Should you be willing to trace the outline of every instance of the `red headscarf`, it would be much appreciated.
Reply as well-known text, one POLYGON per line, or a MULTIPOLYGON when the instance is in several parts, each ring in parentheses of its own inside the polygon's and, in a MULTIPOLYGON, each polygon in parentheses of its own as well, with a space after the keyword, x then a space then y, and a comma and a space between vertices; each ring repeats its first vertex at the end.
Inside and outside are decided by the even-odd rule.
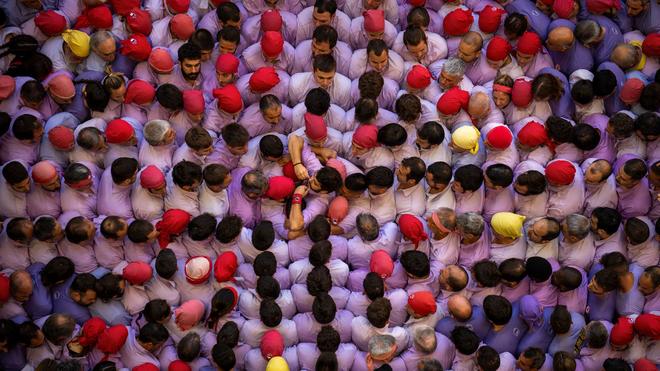
POLYGON ((9 278, 4 274, 0 273, 0 303, 4 303, 8 301, 10 297, 10 285, 9 278))
POLYGON ((185 111, 191 114, 202 114, 205 110, 205 103, 202 91, 198 90, 184 90, 183 93, 183 106, 185 111))
POLYGON ((315 115, 308 112, 304 113, 305 129, 305 133, 310 140, 316 141, 320 141, 327 138, 328 133, 327 126, 322 116, 315 115))
POLYGON ((536 147, 543 144, 547 144, 548 140, 547 133, 544 126, 539 123, 534 121, 530 121, 520 130, 517 137, 520 143, 529 147, 536 147))
POLYGON ((545 170, 545 174, 548 181, 550 183, 558 185, 568 185, 572 183, 574 179, 576 171, 575 166, 571 162, 566 160, 559 159, 550 162, 547 166, 545 170))
POLYGON ((280 356, 283 354, 284 348, 284 340, 282 336, 279 331, 275 330, 270 330, 265 332, 261 340, 260 349, 262 356, 267 360, 273 357, 280 356))
POLYGON ((126 17, 126 21, 128 26, 133 33, 139 33, 145 35, 149 35, 152 30, 152 23, 150 14, 144 10, 135 7, 135 8, 130 10, 130 11, 126 17))
POLYGON ((189 300, 183 303, 178 307, 174 311, 175 318, 175 322, 180 329, 185 331, 190 329, 196 325, 204 316, 205 310, 205 306, 203 302, 194 298, 193 300, 189 300))
POLYGON ((629 344, 633 340, 634 336, 633 322, 629 318, 625 317, 620 317, 616 323, 611 330, 610 335, 610 344, 617 346, 621 346, 629 344))
POLYGON ((104 4, 89 8, 85 8, 82 13, 78 18, 74 27, 76 29, 86 28, 90 26, 96 29, 108 29, 112 28, 113 24, 112 12, 108 6, 104 4))
POLYGON ((487 58, 492 61, 501 61, 506 59, 510 52, 512 48, 508 41, 503 38, 499 36, 494 36, 488 44, 487 48, 486 53, 487 58))
POLYGON ((370 259, 370 272, 373 272, 377 274, 382 278, 385 279, 391 276, 393 272, 394 266, 392 259, 389 255, 385 250, 380 249, 373 252, 370 259))
POLYGON ((437 306, 434 295, 429 291, 419 291, 409 295, 408 301, 408 305, 413 312, 417 315, 421 317, 436 313, 437 306))
POLYGON ((238 262, 237 257, 233 252, 227 251, 218 256, 214 265, 214 276, 218 282, 224 282, 232 280, 238 266, 238 262))
POLYGON ((128 336, 128 331, 126 325, 116 325, 106 329, 99 337, 97 343, 97 347, 99 350, 107 355, 114 354, 119 352, 126 341, 128 336))
POLYGON ((134 129, 132 125, 126 121, 122 119, 114 119, 107 124, 105 131, 105 135, 108 143, 117 144, 125 142, 129 140, 133 137, 134 133, 134 129))
POLYGON ((225 73, 236 74, 238 71, 239 61, 237 57, 230 53, 226 53, 219 56, 216 62, 216 71, 225 73))
POLYGON ((184 13, 180 13, 175 15, 170 22, 170 29, 172 33, 177 39, 186 41, 191 37, 195 30, 195 26, 193 20, 190 15, 184 13))
POLYGON ((181 360, 176 360, 172 362, 171 362, 169 366, 168 367, 168 371, 192 371, 192 368, 185 362, 181 360))
POLYGON ((420 242, 427 240, 428 236, 424 230, 423 224, 421 222, 417 217, 411 214, 404 214, 400 216, 398 223, 400 230, 404 237, 411 241, 415 246, 417 248, 420 242))
POLYGON ((131 284, 139 286, 143 285, 151 279, 153 275, 153 271, 152 266, 145 262, 136 261, 130 263, 123 269, 122 274, 123 278, 131 284))
POLYGON ((108 0, 108 1, 114 10, 116 14, 126 17, 132 10, 140 7, 140 0, 108 0))
POLYGON ((373 33, 383 32, 385 28, 385 19, 383 10, 374 9, 370 9, 363 12, 364 26, 365 31, 373 33))
POLYGON ((374 148, 378 146, 377 138, 378 128, 374 125, 361 125, 353 132, 352 142, 365 149, 369 149, 374 148))
POLYGON ((165 184, 165 177, 162 171, 157 167, 153 165, 149 165, 144 168, 140 174, 140 184, 143 188, 148 189, 153 189, 161 187, 165 184))
POLYGON ((160 248, 166 248, 170 242, 171 236, 183 233, 186 229, 191 217, 189 213, 183 210, 177 209, 170 209, 165 212, 161 220, 156 224, 156 228, 160 233, 158 239, 160 248))
POLYGON ((461 89, 457 87, 453 87, 445 92, 438 100, 437 104, 436 104, 438 111, 444 115, 454 115, 458 113, 462 109, 467 109, 469 101, 470 96, 468 92, 461 89))
POLYGON ((67 27, 67 19, 61 14, 53 10, 47 10, 39 12, 35 17, 34 21, 37 28, 45 35, 49 37, 55 36, 61 34, 67 27))
POLYGON ((213 95, 217 100, 218 108, 230 114, 236 114, 242 110, 243 106, 242 99, 240 93, 234 84, 230 84, 223 87, 219 88, 213 90, 213 95))
POLYGON ((151 46, 147 37, 143 35, 138 33, 133 33, 130 37, 126 39, 121 41, 121 54, 127 56, 137 61, 145 61, 149 58, 151 51, 151 46))
POLYGON ((655 314, 649 313, 644 313, 637 317, 634 324, 634 327, 638 334, 647 337, 651 338, 653 340, 660 340, 660 316, 655 314))
POLYGON ((157 366, 152 363, 150 363, 146 362, 148 363, 143 363, 137 366, 133 367, 131 371, 160 371, 160 370, 157 366))
POLYGON ((660 33, 654 33, 646 36, 642 44, 642 50, 644 54, 651 57, 655 57, 660 56, 660 33))
POLYGON ((295 184, 293 180, 286 176, 273 176, 269 178, 269 184, 267 189, 264 195, 269 198, 275 200, 281 200, 286 198, 292 195, 295 188, 295 184))
POLYGON ((169 9, 174 13, 185 13, 188 11, 190 4, 190 0, 166 0, 166 4, 169 9))
POLYGON ((617 10, 621 10, 621 4, 620 0, 586 0, 586 6, 589 12, 599 15, 613 8, 617 10))
POLYGON ((521 53, 529 55, 536 55, 541 49, 542 44, 539 36, 535 33, 530 31, 526 31, 519 39, 517 45, 517 50, 521 53))
POLYGON ((560 18, 568 19, 570 15, 573 10, 574 0, 554 0, 552 8, 556 15, 560 18))
POLYGON ((84 323, 79 336, 78 341, 83 347, 94 346, 101 335, 106 329, 106 324, 102 318, 96 317, 92 317, 84 323))
POLYGON ((645 86, 643 81, 637 78, 629 78, 624 84, 620 92, 620 99, 626 104, 631 105, 639 101, 643 90, 645 86))
POLYGON ((431 84, 431 74, 427 68, 422 65, 416 64, 411 68, 406 77, 406 81, 409 87, 419 90, 424 89, 431 84))
POLYGON ((260 93, 264 93, 272 89, 279 84, 280 80, 279 76, 276 71, 274 67, 270 66, 258 68, 250 77, 248 83, 250 88, 253 92, 260 93))
POLYGON ((157 72, 164 73, 168 73, 172 71, 174 67, 174 63, 172 57, 170 53, 167 49, 161 47, 153 48, 148 59, 149 66, 157 72))
POLYGON ((486 5, 479 15, 478 24, 481 31, 488 34, 495 33, 498 29, 501 23, 502 15, 506 14, 505 10, 490 5, 486 5))
POLYGON ((504 125, 499 126, 495 127, 488 132, 486 138, 489 144, 494 148, 499 150, 503 150, 509 147, 513 139, 511 131, 504 125))
POLYGON ((75 141, 73 129, 65 126, 56 126, 48 131, 48 139, 55 148, 62 150, 71 148, 75 141))
POLYGON ((461 8, 457 8, 446 15, 443 21, 443 27, 445 35, 450 36, 461 36, 467 33, 470 29, 473 23, 474 19, 471 11, 467 9, 461 8))
POLYGON ((129 104, 134 103, 140 105, 151 103, 153 101, 156 92, 154 87, 150 84, 145 81, 137 79, 130 81, 127 87, 124 99, 124 103, 129 104))
POLYGON ((269 57, 273 58, 279 56, 283 49, 284 44, 284 40, 280 32, 276 31, 268 31, 264 33, 260 42, 263 54, 269 57))
POLYGON ((262 32, 273 31, 280 31, 282 27, 283 21, 280 12, 276 9, 268 9, 263 12, 260 17, 261 24, 261 28, 262 32))
POLYGON ((511 93, 511 100, 513 104, 517 107, 522 108, 529 106, 532 101, 533 97, 532 85, 532 81, 528 80, 524 78, 519 78, 514 81, 511 93))
POLYGON ((5 100, 3 99, 7 99, 10 95, 12 95, 15 90, 16 85, 15 80, 13 77, 6 75, 0 75, 0 99, 5 100))

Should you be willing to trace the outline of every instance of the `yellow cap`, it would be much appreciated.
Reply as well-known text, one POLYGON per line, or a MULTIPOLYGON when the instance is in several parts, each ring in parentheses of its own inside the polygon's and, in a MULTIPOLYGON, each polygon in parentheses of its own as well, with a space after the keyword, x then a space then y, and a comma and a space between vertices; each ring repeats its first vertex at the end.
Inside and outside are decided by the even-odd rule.
POLYGON ((279 356, 270 359, 266 367, 266 371, 288 371, 290 370, 288 365, 286 361, 283 357, 279 356))
POLYGON ((479 149, 479 140, 480 134, 479 130, 475 127, 470 125, 466 125, 460 127, 453 132, 451 138, 453 143, 458 147, 465 150, 469 150, 471 154, 476 154, 479 149))
POLYGON ((513 238, 517 238, 522 236, 523 223, 527 217, 509 212, 500 212, 494 214, 491 220, 491 227, 493 231, 502 236, 513 238))
POLYGON ((90 36, 82 31, 74 30, 67 30, 62 33, 62 37, 64 41, 69 47, 73 53, 78 57, 83 58, 87 57, 90 53, 90 36))

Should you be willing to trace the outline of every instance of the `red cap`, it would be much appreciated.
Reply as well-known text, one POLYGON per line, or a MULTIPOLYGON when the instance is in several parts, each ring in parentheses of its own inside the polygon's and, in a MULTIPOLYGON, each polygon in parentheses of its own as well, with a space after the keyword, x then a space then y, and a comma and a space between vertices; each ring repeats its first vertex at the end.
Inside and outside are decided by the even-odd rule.
POLYGON ((276 9, 269 9, 264 11, 261 15, 260 19, 261 23, 261 28, 262 32, 275 31, 279 32, 281 30, 283 22, 280 12, 276 9))
POLYGON ((40 12, 35 16, 34 21, 37 28, 45 35, 49 37, 55 36, 60 34, 67 29, 68 25, 67 19, 61 14, 53 10, 46 10, 40 12))
POLYGON ((213 96, 217 99, 218 103, 218 107, 224 111, 231 114, 236 114, 242 110, 243 104, 240 93, 234 84, 230 84, 223 87, 219 88, 213 90, 213 96))
POLYGON ((495 33, 498 29, 501 23, 502 15, 506 14, 505 10, 487 4, 479 15, 478 24, 481 31, 488 34, 495 33))
POLYGON ((137 79, 129 82, 126 91, 124 99, 124 103, 129 104, 134 103, 140 105, 151 103, 154 99, 155 95, 155 88, 150 84, 142 80, 137 79))
POLYGON ((467 9, 461 8, 457 8, 446 15, 443 21, 443 25, 444 33, 448 36, 461 36, 467 33, 470 29, 473 23, 474 19, 471 11, 467 9))
POLYGON ((102 318, 98 317, 92 317, 85 322, 80 330, 80 334, 78 340, 79 344, 85 347, 92 346, 96 344, 99 337, 106 329, 106 324, 102 318))
POLYGON ((655 364, 651 361, 645 358, 642 358, 637 360, 634 364, 634 371, 657 371, 657 368, 655 364))
POLYGON ((226 73, 235 74, 238 72, 239 60, 237 57, 230 53, 226 53, 219 56, 216 62, 216 71, 226 73))
POLYGON ((517 51, 524 54, 530 55, 534 55, 538 53, 541 49, 542 45, 540 37, 535 33, 530 31, 526 31, 519 39, 517 45, 517 51))
POLYGON ((274 67, 270 66, 268 67, 260 67, 253 73, 251 75, 248 82, 250 89, 254 92, 259 93, 263 93, 268 91, 274 88, 280 81, 279 75, 277 73, 274 67))
POLYGON ((425 233, 423 225, 419 219, 415 216, 411 214, 404 214, 399 217, 398 223, 400 230, 404 237, 411 241, 418 248, 419 243, 428 239, 428 235, 425 233))
POLYGON ((151 363, 144 363, 132 368, 132 371, 160 371, 160 369, 155 365, 151 363))
POLYGON ((520 130, 517 136, 518 139, 521 144, 531 147, 535 147, 544 144, 548 142, 547 134, 544 126, 539 123, 534 121, 530 121, 520 130))
POLYGON ((4 303, 8 301, 10 297, 10 285, 9 278, 4 274, 0 273, 0 303, 4 303))
POLYGON ((648 337, 654 340, 660 340, 660 316, 655 314, 648 313, 644 313, 637 317, 634 324, 635 331, 642 336, 648 337))
POLYGON ((112 13, 110 9, 107 5, 99 5, 92 8, 87 8, 85 11, 87 15, 88 20, 91 26, 96 29, 109 29, 113 27, 113 22, 112 13))
POLYGON ((573 9, 574 4, 574 0, 554 0, 552 7, 555 14, 560 18, 568 19, 573 9))
POLYGON ((144 284, 152 278, 153 272, 152 267, 148 263, 139 261, 129 263, 123 270, 122 273, 123 278, 133 285, 137 285, 139 286, 144 284))
POLYGON ((140 0, 108 0, 114 10, 116 14, 126 17, 132 10, 140 7, 140 0))
POLYGON ((408 305, 413 312, 420 317, 424 317, 431 314, 435 313, 437 309, 437 305, 434 298, 433 294, 429 291, 421 291, 413 293, 409 296, 408 301, 408 305))
POLYGON ((170 28, 172 33, 177 39, 186 41, 191 37, 195 30, 195 27, 192 18, 187 14, 183 13, 179 13, 172 18, 170 22, 170 28))
POLYGON ((238 262, 237 257, 235 253, 231 251, 227 251, 219 255, 214 265, 214 276, 218 282, 224 282, 228 281, 232 279, 238 267, 238 262))
POLYGON ((422 7, 425 5, 426 1, 427 0, 407 0, 407 3, 414 7, 422 7))
POLYGON ((367 11, 363 12, 364 24, 364 28, 366 32, 375 33, 384 32, 385 28, 385 18, 383 10, 372 9, 367 11))
POLYGON ((48 131, 48 139, 55 148, 61 150, 69 150, 74 143, 74 132, 71 128, 64 126, 56 126, 48 131))
POLYGON ((634 336, 633 322, 629 318, 625 317, 620 317, 616 323, 611 330, 610 335, 610 344, 617 346, 623 346, 629 344, 633 340, 634 336))
POLYGON ((133 33, 140 33, 144 35, 149 35, 152 30, 152 22, 151 17, 149 13, 143 10, 136 7, 130 11, 126 17, 126 21, 128 26, 133 33))
POLYGON ((64 99, 69 99, 75 97, 75 87, 72 80, 71 76, 67 73, 61 73, 56 76, 50 79, 46 85, 47 85, 48 90, 53 96, 64 99))
POLYGON ((50 161, 46 160, 42 160, 32 166, 31 171, 31 176, 35 183, 42 184, 47 184, 49 183, 59 176, 57 169, 50 161))
POLYGON ((384 279, 391 277, 394 269, 394 264, 392 259, 389 255, 385 250, 380 249, 373 252, 370 259, 370 272, 374 272, 384 279))
POLYGON ((322 116, 315 115, 308 112, 304 113, 305 129, 305 133, 310 140, 316 141, 320 141, 326 138, 328 134, 327 126, 322 116))
POLYGON ((114 354, 119 352, 126 341, 128 336, 128 331, 126 325, 116 325, 106 329, 99 337, 97 343, 97 348, 102 352, 106 354, 114 354))
POLYGON ((545 176, 549 183, 557 185, 568 185, 572 183, 574 179, 576 171, 575 166, 571 162, 566 160, 559 159, 550 162, 546 167, 545 172, 545 176))
POLYGON ((212 262, 208 257, 204 256, 195 256, 190 258, 186 261, 184 269, 186 278, 187 281, 192 284, 200 284, 206 282, 209 278, 211 274, 212 266, 212 262))
POLYGON ((406 79, 408 86, 414 89, 421 90, 427 88, 431 83, 431 74, 427 68, 422 65, 416 64, 411 69, 408 73, 406 79))
POLYGON ((181 360, 176 360, 172 362, 171 362, 169 366, 168 367, 168 371, 192 371, 192 368, 185 362, 181 360))
POLYGON ((273 357, 280 356, 283 354, 284 348, 284 340, 281 334, 276 330, 270 330, 265 332, 261 340, 260 348, 263 358, 267 360, 273 357))
POLYGON ((527 107, 532 102, 533 96, 532 85, 532 81, 528 80, 524 78, 520 78, 515 80, 512 88, 511 95, 511 99, 513 104, 517 107, 527 107))
POLYGON ((105 131, 105 135, 108 143, 116 144, 126 142, 134 136, 134 129, 132 125, 126 121, 122 119, 114 119, 107 124, 105 131))
POLYGON ((260 42, 263 54, 268 57, 273 58, 279 56, 283 50, 284 42, 283 38, 280 32, 276 31, 268 31, 264 33, 260 42))
POLYGON ((586 6, 589 12, 599 15, 613 8, 617 10, 621 10, 621 4, 620 0, 586 0, 586 6))
POLYGON ((159 233, 158 237, 159 245, 162 249, 166 248, 170 242, 172 235, 177 235, 184 232, 192 216, 189 213, 180 209, 168 209, 163 215, 160 221, 156 222, 156 229, 159 233))
POLYGON ((626 104, 631 105, 639 101, 643 90, 645 86, 643 81, 637 78, 629 78, 624 84, 620 92, 620 100, 626 104))
POLYGON ((494 148, 500 150, 504 150, 510 146, 513 138, 511 131, 506 126, 502 125, 501 126, 497 126, 489 131, 486 137, 489 144, 494 148))
POLYGON ((184 90, 183 93, 183 107, 186 112, 194 115, 203 113, 205 110, 205 103, 202 91, 198 90, 184 90))
POLYGON ((284 176, 291 179, 295 181, 299 180, 298 179, 294 169, 293 162, 289 161, 282 166, 282 171, 284 176))
POLYGON ((454 115, 458 113, 462 109, 467 109, 468 104, 470 96, 468 92, 461 89, 457 87, 453 87, 445 92, 438 100, 437 104, 436 104, 438 111, 444 115, 454 115))
POLYGON ((12 95, 15 90, 16 85, 15 80, 13 77, 6 75, 0 75, 0 100, 2 100, 6 99, 10 96, 12 95))
POLYGON ((166 0, 166 4, 169 9, 175 14, 180 13, 185 13, 188 11, 190 4, 190 0, 166 0))
POLYGON ((269 184, 264 196, 274 200, 281 200, 286 198, 292 195, 295 188, 295 184, 293 180, 286 176, 273 176, 269 178, 269 184))
POLYGON ((174 67, 174 62, 170 53, 168 49, 160 47, 155 47, 157 48, 153 48, 148 59, 148 63, 152 69, 160 73, 168 73, 172 71, 174 67))
POLYGON ((352 142, 365 149, 369 149, 377 147, 378 145, 377 137, 378 129, 375 125, 368 124, 366 125, 360 125, 354 132, 352 138, 352 142))
POLYGON ((138 33, 134 33, 127 39, 121 41, 121 53, 126 56, 137 61, 145 61, 149 58, 151 51, 151 46, 147 37, 143 35, 138 33))
POLYGON ((494 36, 488 44, 486 54, 488 59, 492 61, 501 61, 507 58, 512 48, 508 41, 503 38, 499 36, 494 36))
POLYGON ((141 171, 140 176, 140 184, 143 188, 148 189, 153 189, 161 187, 165 184, 165 177, 162 171, 157 167, 153 165, 148 165, 141 171))
POLYGON ((657 57, 660 56, 660 33, 654 33, 646 36, 642 44, 642 50, 645 55, 653 57, 657 57))

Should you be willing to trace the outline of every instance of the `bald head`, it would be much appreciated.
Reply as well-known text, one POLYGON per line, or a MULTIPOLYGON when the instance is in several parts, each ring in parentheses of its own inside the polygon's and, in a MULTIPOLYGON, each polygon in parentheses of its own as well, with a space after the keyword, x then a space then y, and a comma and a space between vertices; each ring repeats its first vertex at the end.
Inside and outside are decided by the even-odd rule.
POLYGON ((471 117, 478 119, 484 118, 488 115, 490 106, 490 101, 488 95, 484 92, 477 92, 471 95, 469 102, 468 111, 471 117))
POLYGON ((640 60, 642 54, 640 49, 632 45, 628 44, 618 44, 612 52, 611 57, 611 61, 618 65, 621 69, 626 70, 632 68, 638 64, 640 60))
POLYGON ((448 299, 447 306, 448 310, 451 315, 456 319, 460 321, 466 321, 471 317, 472 313, 472 307, 468 299, 461 295, 453 295, 448 299))
POLYGON ((548 49, 559 52, 563 52, 569 49, 573 44, 575 39, 573 32, 570 28, 566 27, 557 27, 551 31, 548 35, 547 44, 548 49))
POLYGON ((478 33, 470 31, 462 37, 462 38, 458 48, 457 55, 462 61, 466 63, 470 63, 479 57, 481 50, 483 46, 483 40, 482 36, 478 33))
POLYGON ((16 301, 21 302, 26 302, 30 297, 32 293, 33 289, 33 283, 30 275, 27 271, 23 270, 17 270, 10 275, 10 292, 12 296, 16 301))
POLYGON ((588 166, 585 172, 585 179, 586 183, 592 184, 596 184, 600 183, 606 179, 611 175, 612 171, 612 167, 610 163, 606 160, 596 160, 588 166))
POLYGON ((461 42, 476 48, 481 49, 483 46, 483 37, 479 33, 472 31, 471 31, 467 33, 462 37, 461 42))

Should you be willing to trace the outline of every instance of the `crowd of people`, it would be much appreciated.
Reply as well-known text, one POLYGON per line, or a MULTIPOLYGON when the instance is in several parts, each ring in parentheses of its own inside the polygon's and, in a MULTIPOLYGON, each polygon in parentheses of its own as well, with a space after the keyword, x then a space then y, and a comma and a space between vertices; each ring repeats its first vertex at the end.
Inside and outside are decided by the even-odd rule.
POLYGON ((651 0, 0 0, 0 370, 79 371, 338 370, 453 371, 651 371, 660 367, 660 2, 651 0))

